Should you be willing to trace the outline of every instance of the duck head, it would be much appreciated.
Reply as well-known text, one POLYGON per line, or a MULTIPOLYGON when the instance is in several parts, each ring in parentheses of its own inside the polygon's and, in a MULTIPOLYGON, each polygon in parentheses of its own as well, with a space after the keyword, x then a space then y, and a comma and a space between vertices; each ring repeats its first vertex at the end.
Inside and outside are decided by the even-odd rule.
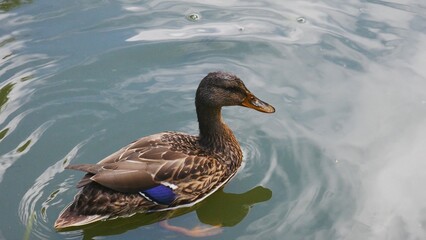
POLYGON ((244 84, 243 81, 236 76, 232 74, 224 72, 212 72, 207 75, 200 83, 196 93, 196 107, 220 108, 223 106, 242 106, 266 113, 274 113, 275 111, 274 107, 258 98, 252 93, 247 88, 244 84))

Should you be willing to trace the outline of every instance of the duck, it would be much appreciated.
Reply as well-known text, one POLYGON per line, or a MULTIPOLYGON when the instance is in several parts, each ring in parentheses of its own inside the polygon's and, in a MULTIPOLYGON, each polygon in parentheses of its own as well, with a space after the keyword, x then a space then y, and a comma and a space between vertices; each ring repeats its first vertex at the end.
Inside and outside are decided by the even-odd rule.
POLYGON ((220 71, 208 73, 200 82, 195 95, 195 105, 199 128, 199 136, 179 132, 167 131, 143 137, 124 147, 95 164, 83 164, 69 165, 64 168, 85 172, 84 176, 77 184, 78 192, 71 203, 62 210, 54 224, 55 229, 59 230, 74 227, 79 227, 99 221, 131 216, 137 213, 145 213, 171 210, 184 207, 190 207, 202 201, 222 187, 234 177, 242 162, 243 156, 241 148, 234 134, 222 118, 221 107, 232 106, 241 106, 265 113, 275 113, 275 107, 261 100, 248 90, 243 81, 234 74, 220 71))

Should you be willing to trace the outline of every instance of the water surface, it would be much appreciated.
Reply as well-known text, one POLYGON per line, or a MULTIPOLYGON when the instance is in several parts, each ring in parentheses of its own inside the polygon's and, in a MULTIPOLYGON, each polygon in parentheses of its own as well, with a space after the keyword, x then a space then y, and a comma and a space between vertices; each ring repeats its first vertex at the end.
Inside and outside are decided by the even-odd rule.
POLYGON ((0 152, 0 239, 188 239, 182 233, 168 230, 154 222, 162 216, 142 216, 105 222, 89 229, 58 233, 53 228, 54 220, 78 191, 74 187, 83 174, 63 169, 69 163, 94 163, 137 138, 165 130, 181 131, 197 134, 193 97, 198 83, 208 72, 220 70, 236 73, 256 95, 275 106, 277 111, 272 116, 236 107, 224 108, 224 117, 239 139, 245 155, 243 167, 222 192, 218 192, 195 209, 175 213, 169 224, 190 229, 197 226, 223 225, 220 235, 204 238, 219 239, 426 239, 426 193, 423 186, 426 181, 426 150, 424 143, 426 131, 426 5, 421 0, 377 1, 228 1, 224 3, 212 1, 41 1, 0 1, 0 152))

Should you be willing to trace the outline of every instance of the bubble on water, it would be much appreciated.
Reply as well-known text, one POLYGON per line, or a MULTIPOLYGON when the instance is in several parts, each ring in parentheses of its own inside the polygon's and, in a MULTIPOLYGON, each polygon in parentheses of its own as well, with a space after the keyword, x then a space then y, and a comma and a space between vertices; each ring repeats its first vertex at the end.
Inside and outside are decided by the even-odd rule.
POLYGON ((298 23, 306 23, 306 19, 304 17, 300 17, 296 19, 298 23))
POLYGON ((200 20, 201 19, 201 15, 199 13, 193 12, 188 14, 187 13, 186 18, 189 20, 195 22, 200 20))

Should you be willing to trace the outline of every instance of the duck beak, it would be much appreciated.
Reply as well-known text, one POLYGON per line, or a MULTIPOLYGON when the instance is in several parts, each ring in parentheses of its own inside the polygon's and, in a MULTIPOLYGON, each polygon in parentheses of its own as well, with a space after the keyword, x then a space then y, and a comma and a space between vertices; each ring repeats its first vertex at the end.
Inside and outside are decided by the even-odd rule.
POLYGON ((251 93, 248 94, 248 95, 241 104, 243 106, 254 109, 261 112, 268 113, 273 113, 275 112, 275 108, 269 104, 259 99, 251 93))

